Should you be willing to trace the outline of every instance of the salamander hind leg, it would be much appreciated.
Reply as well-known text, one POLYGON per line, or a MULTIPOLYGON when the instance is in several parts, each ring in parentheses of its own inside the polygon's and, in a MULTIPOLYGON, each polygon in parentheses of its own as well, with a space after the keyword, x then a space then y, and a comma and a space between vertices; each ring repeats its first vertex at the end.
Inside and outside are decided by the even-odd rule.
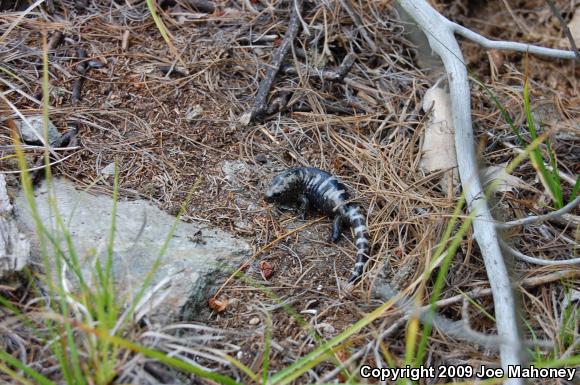
POLYGON ((331 240, 333 243, 337 243, 339 241, 341 233, 342 233, 342 216, 340 215, 336 215, 333 222, 331 240))
POLYGON ((299 198, 299 209, 298 207, 299 213, 299 217, 301 220, 305 220, 310 209, 310 202, 306 196, 302 194, 299 198))

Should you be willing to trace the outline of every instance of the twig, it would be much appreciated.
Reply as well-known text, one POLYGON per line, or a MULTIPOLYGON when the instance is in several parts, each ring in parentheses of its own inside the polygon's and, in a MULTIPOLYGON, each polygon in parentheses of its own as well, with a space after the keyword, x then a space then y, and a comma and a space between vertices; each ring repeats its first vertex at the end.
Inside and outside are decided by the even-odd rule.
POLYGON ((75 80, 72 87, 72 92, 71 101, 73 106, 77 105, 81 98, 82 88, 84 82, 85 76, 88 66, 84 60, 87 56, 86 50, 82 49, 78 49, 78 58, 82 61, 76 65, 76 70, 79 75, 75 80))
POLYGON ((122 35, 122 41, 121 48, 124 52, 125 51, 128 49, 129 45, 130 29, 129 31, 128 29, 124 31, 122 35))
POLYGON ((554 218, 559 217, 568 212, 580 204, 580 195, 560 209, 543 215, 536 216, 532 216, 504 223, 496 223, 496 227, 500 229, 508 229, 517 226, 523 226, 544 221, 554 218))
POLYGON ((374 40, 370 38, 366 30, 360 17, 354 10, 349 3, 348 0, 340 0, 342 7, 346 10, 350 17, 353 21, 361 35, 370 48, 372 52, 376 52, 377 48, 374 40))
POLYGON ((48 51, 51 51, 57 48, 64 40, 64 35, 61 31, 57 31, 52 34, 52 35, 48 43, 47 48, 48 51))
POLYGON ((76 106, 81 99, 82 88, 87 72, 91 69, 96 68, 100 68, 105 67, 103 63, 97 60, 87 60, 87 51, 79 47, 78 52, 78 56, 81 61, 77 64, 75 68, 79 76, 73 84, 72 88, 72 92, 71 101, 73 106, 76 106))
POLYGON ((281 44, 273 56, 272 63, 268 69, 265 78, 261 81, 257 92, 255 101, 252 107, 240 117, 239 121, 243 126, 247 126, 256 116, 266 110, 267 97, 273 84, 275 78, 280 69, 283 61, 289 51, 291 46, 297 35, 300 28, 299 15, 302 11, 303 4, 303 0, 296 0, 291 3, 292 12, 287 31, 281 44))
MULTIPOLYGON (((561 270, 556 272, 535 277, 528 278, 522 281, 518 286, 522 288, 531 288, 539 286, 566 278, 572 278, 579 275, 580 271, 576 270, 561 270)), ((465 293, 460 294, 447 298, 435 302, 435 308, 441 308, 460 302, 467 297, 473 299, 475 299, 491 295, 492 293, 491 288, 478 288, 465 293)), ((425 306, 420 309, 421 311, 428 310, 430 306, 425 306)))
MULTIPOLYGON (((331 81, 342 82, 354 64, 356 57, 356 55, 350 52, 343 60, 337 69, 333 71, 331 70, 320 70, 313 68, 308 68, 304 65, 300 65, 301 70, 307 71, 310 77, 317 77, 321 79, 331 81)), ((281 70, 284 74, 291 75, 297 75, 298 73, 296 66, 289 66, 284 66, 281 70)))
POLYGON ((163 65, 158 67, 159 70, 165 75, 170 75, 174 74, 178 77, 183 77, 187 76, 187 73, 185 69, 180 68, 173 65, 163 65))
POLYGON ((529 263, 546 266, 563 265, 576 265, 580 264, 580 258, 569 259, 565 260, 548 260, 532 257, 524 254, 508 245, 506 242, 500 239, 501 246, 509 253, 513 256, 519 259, 529 263))

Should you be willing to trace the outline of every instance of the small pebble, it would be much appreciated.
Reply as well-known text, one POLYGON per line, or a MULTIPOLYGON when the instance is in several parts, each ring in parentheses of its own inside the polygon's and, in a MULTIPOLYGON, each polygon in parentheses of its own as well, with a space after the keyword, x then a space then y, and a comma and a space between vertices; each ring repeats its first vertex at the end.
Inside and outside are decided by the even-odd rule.
POLYGON ((335 332, 335 328, 331 325, 328 323, 321 323, 317 325, 317 329, 321 330, 323 333, 327 334, 331 334, 335 332))
POLYGON ((257 317, 253 317, 255 318, 250 319, 249 324, 252 325, 256 325, 260 323, 260 319, 257 317))
POLYGON ((106 166, 100 170, 100 174, 106 176, 114 175, 115 171, 115 163, 113 162, 114 163, 110 163, 106 166))
POLYGON ((264 154, 259 154, 255 156, 256 163, 257 162, 262 164, 267 163, 268 159, 267 158, 264 154))

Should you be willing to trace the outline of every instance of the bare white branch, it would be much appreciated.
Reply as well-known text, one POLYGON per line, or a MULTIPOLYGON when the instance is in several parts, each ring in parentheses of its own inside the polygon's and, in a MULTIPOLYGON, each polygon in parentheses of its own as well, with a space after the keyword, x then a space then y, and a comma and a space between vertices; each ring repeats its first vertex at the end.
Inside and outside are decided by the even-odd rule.
POLYGON ((576 265, 580 264, 580 258, 569 259, 565 260, 547 260, 529 256, 524 254, 508 245, 504 240, 500 240, 502 248, 515 257, 523 261, 534 264, 546 266, 563 265, 576 265))
POLYGON ((478 44, 487 49, 506 50, 528 53, 555 58, 566 59, 574 59, 576 54, 572 51, 562 50, 542 47, 524 43, 507 41, 499 41, 491 40, 458 24, 448 21, 447 21, 454 32, 478 44))
MULTIPOLYGON (((451 22, 436 11, 424 0, 399 0, 399 3, 426 35, 431 49, 441 57, 448 78, 453 111, 453 124, 456 130, 455 139, 459 173, 469 210, 475 214, 473 225, 474 236, 482 253, 493 296, 498 336, 501 341, 510 341, 509 345, 503 342, 500 346, 501 363, 504 370, 513 365, 522 365, 525 360, 524 346, 518 326, 516 308, 509 275, 503 256, 497 231, 479 176, 478 165, 474 144, 470 102, 471 98, 467 72, 462 53, 455 36, 458 31, 465 35, 482 41, 477 34, 471 33, 451 22)), ((504 382, 510 385, 524 385, 522 378, 510 378, 504 382)), ((539 50, 545 54, 554 52, 539 50)), ((531 48, 526 46, 526 50, 532 52, 531 48)), ((571 52, 569 58, 575 57, 571 52)), ((519 46, 511 44, 511 48, 519 46)), ((492 41, 483 41, 487 44, 492 41)))
POLYGON ((548 220, 554 218, 560 217, 564 214, 572 210, 572 209, 580 204, 580 194, 572 201, 560 209, 543 215, 536 216, 532 216, 504 223, 497 223, 496 227, 500 229, 508 229, 516 226, 527 225, 537 223, 548 220))
MULTIPOLYGON (((458 340, 476 344, 482 347, 495 350, 501 350, 502 345, 508 345, 518 341, 503 338, 494 334, 487 334, 476 331, 471 328, 467 316, 458 321, 451 320, 437 312, 431 312, 431 305, 419 307, 415 306, 413 300, 405 296, 401 296, 399 292, 388 284, 385 284, 375 287, 375 292, 384 302, 397 298, 403 297, 396 301, 397 306, 401 307, 405 314, 392 326, 399 326, 412 317, 417 317, 423 324, 431 324, 443 334, 447 336, 458 340)), ((525 346, 544 349, 553 349, 554 345, 554 341, 536 339, 532 341, 524 341, 525 346)), ((393 327, 391 327, 382 333, 380 339, 382 339, 388 336, 393 327)))

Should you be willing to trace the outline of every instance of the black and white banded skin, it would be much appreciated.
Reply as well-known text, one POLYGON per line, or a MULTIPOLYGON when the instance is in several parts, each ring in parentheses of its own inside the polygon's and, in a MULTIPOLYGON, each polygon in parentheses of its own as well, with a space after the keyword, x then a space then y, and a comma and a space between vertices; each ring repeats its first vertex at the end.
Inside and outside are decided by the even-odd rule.
POLYGON ((356 263, 348 282, 353 283, 359 280, 363 273, 365 264, 368 259, 369 245, 365 217, 357 204, 347 202, 349 198, 346 186, 330 174, 320 169, 307 167, 300 167, 291 169, 274 177, 265 195, 265 200, 270 203, 285 205, 298 204, 303 219, 308 210, 315 209, 334 218, 331 239, 334 243, 339 240, 344 224, 348 224, 353 230, 355 234, 355 243, 357 248, 356 263))

